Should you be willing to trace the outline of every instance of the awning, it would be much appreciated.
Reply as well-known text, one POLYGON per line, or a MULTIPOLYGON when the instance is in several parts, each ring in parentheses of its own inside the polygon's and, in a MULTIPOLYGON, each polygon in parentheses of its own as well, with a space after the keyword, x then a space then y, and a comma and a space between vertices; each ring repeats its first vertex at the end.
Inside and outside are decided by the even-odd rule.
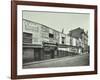
POLYGON ((48 46, 44 46, 46 47, 43 47, 44 51, 56 50, 57 47, 48 46))
POLYGON ((64 51, 68 51, 68 49, 66 48, 58 48, 58 50, 64 51))
POLYGON ((23 44, 23 48, 43 48, 43 46, 38 44, 23 44))

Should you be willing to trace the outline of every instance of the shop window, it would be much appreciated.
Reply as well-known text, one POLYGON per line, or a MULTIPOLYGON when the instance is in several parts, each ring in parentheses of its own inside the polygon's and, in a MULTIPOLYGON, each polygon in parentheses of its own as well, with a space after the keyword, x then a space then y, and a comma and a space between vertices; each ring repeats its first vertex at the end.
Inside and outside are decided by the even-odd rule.
POLYGON ((31 33, 27 33, 23 32, 23 43, 32 43, 32 34, 31 33))

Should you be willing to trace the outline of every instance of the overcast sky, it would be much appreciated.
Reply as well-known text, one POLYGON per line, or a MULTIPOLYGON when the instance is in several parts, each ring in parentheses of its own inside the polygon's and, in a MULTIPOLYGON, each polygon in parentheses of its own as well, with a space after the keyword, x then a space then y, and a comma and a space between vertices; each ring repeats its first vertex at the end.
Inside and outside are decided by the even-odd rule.
POLYGON ((43 24, 56 30, 61 32, 64 27, 64 33, 66 34, 71 30, 76 28, 79 27, 85 30, 86 32, 89 28, 89 24, 90 26, 89 21, 90 21, 89 18, 90 17, 89 14, 84 14, 80 13, 82 14, 76 13, 62 13, 48 12, 41 12, 27 11, 23 11, 23 18, 29 20, 43 24))

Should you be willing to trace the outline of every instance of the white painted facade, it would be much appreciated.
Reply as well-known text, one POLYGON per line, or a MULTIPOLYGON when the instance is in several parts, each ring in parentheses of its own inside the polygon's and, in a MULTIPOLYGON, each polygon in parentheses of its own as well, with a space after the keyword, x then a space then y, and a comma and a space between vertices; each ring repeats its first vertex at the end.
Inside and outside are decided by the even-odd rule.
MULTIPOLYGON (((57 31, 53 29, 39 23, 34 22, 24 19, 23 20, 23 32, 30 33, 32 34, 32 44, 37 44, 42 45, 43 42, 52 43, 57 44, 55 43, 61 44, 75 46, 77 47, 80 46, 84 47, 84 41, 81 40, 83 39, 78 38, 80 39, 77 39, 73 37, 71 37, 63 33, 57 31), (48 35, 52 34, 53 36, 53 38, 49 38, 51 37, 48 35), (62 39, 63 38, 65 39, 62 39)), ((81 48, 77 49, 78 48, 69 47, 65 47, 67 48, 60 48, 57 50, 69 51, 79 53, 81 53, 82 49, 81 51, 81 48)))
POLYGON ((70 36, 66 35, 66 43, 64 44, 70 45, 70 36))
POLYGON ((59 35, 60 37, 59 44, 62 44, 62 37, 64 37, 65 39, 64 40, 64 44, 66 44, 66 38, 66 34, 60 33, 59 35))
POLYGON ((39 23, 34 22, 24 19, 23 20, 23 32, 30 33, 32 34, 32 44, 38 44, 42 45, 42 42, 53 43, 59 43, 60 41, 59 42, 60 36, 60 32, 57 31, 46 26, 39 23), (50 39, 49 34, 53 34, 53 38, 51 38, 50 39))
POLYGON ((40 35, 41 35, 40 31, 41 29, 41 25, 37 24, 27 20, 23 19, 23 32, 30 33, 32 34, 32 44, 43 44, 41 43, 41 39, 40 35))

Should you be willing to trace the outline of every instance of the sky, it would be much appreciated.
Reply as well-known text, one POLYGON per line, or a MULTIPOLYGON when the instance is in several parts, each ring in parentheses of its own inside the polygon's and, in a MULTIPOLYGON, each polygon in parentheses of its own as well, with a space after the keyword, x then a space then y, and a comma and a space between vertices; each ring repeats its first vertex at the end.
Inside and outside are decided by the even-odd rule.
POLYGON ((64 13, 58 12, 43 12, 29 11, 23 11, 23 18, 29 20, 42 24, 43 24, 58 31, 62 32, 62 29, 64 29, 64 33, 67 34, 69 34, 67 33, 71 30, 79 27, 85 30, 85 31, 89 30, 89 25, 90 27, 89 20, 90 22, 89 18, 90 20, 90 15, 87 13, 69 13, 65 12, 67 13, 62 12, 64 13))

